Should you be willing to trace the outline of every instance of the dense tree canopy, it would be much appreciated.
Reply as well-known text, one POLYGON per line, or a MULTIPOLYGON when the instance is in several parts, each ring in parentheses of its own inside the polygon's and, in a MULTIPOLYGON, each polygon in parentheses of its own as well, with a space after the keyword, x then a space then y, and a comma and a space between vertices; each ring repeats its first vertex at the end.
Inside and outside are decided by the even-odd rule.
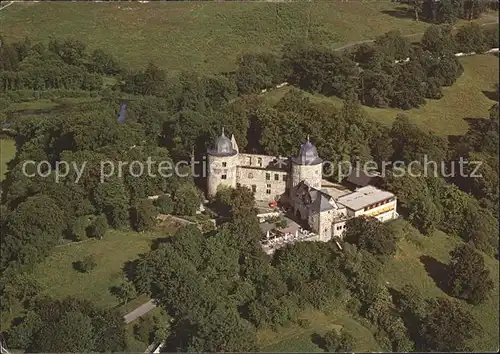
POLYGON ((35 303, 22 322, 9 331, 9 338, 12 347, 22 347, 31 352, 57 352, 122 351, 125 347, 125 325, 122 315, 116 310, 102 310, 94 307, 90 302, 68 298, 61 301, 42 298, 35 303))
POLYGON ((439 298, 431 301, 429 311, 422 321, 421 333, 423 349, 429 351, 468 351, 469 349, 466 343, 467 340, 472 338, 481 328, 472 315, 462 304, 454 300, 439 298))

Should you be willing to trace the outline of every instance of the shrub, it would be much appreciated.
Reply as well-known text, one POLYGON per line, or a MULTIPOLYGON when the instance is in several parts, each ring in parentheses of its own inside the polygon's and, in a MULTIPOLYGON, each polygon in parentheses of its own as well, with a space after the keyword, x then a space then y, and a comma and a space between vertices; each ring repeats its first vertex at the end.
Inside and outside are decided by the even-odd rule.
POLYGON ((92 237, 99 239, 103 239, 102 238, 109 227, 108 222, 106 216, 101 214, 101 215, 97 216, 94 221, 92 225, 89 226, 88 236, 92 237))
POLYGON ((340 333, 335 329, 329 332, 328 332, 323 336, 323 340, 325 349, 329 352, 351 352, 354 344, 354 339, 352 335, 344 329, 341 330, 340 333))
POLYGON ((97 265, 95 258, 91 255, 89 255, 82 260, 78 262, 77 261, 76 267, 80 272, 87 273, 91 272, 97 265))
POLYGON ((173 202, 172 198, 168 195, 164 194, 154 201, 154 204, 160 214, 171 214, 173 211, 173 202))
POLYGON ((306 329, 310 328, 311 323, 310 322, 308 319, 299 319, 298 321, 298 325, 302 328, 306 329))
POLYGON ((2 110, 8 107, 10 104, 11 103, 9 99, 7 98, 9 97, 0 97, 0 110, 2 110))

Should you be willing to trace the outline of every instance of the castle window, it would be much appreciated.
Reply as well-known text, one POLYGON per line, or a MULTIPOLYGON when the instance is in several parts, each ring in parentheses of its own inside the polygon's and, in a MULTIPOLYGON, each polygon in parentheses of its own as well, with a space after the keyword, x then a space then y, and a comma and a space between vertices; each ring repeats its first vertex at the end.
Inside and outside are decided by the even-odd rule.
POLYGON ((270 180, 271 179, 270 174, 271 173, 266 173, 266 180, 270 180))
POLYGON ((238 183, 236 185, 238 188, 242 186, 240 185, 242 184, 238 183))
POLYGON ((222 167, 226 167, 227 166, 227 162, 222 162, 222 167))
POLYGON ((285 183, 287 180, 287 175, 282 175, 282 179, 285 183))
POLYGON ((221 175, 221 179, 226 180, 227 179, 227 175, 226 174, 222 174, 224 175, 221 175))
POLYGON ((279 181, 279 174, 275 174, 274 177, 274 179, 275 181, 279 181))
POLYGON ((267 187, 268 189, 271 188, 271 184, 267 184, 267 187))
POLYGON ((257 189, 256 185, 252 185, 251 188, 252 188, 252 192, 255 193, 257 189))
POLYGON ((253 178, 253 173, 248 173, 248 178, 251 179, 253 178))
POLYGON ((261 168, 262 166, 262 158, 258 158, 258 163, 261 168))
POLYGON ((266 192, 266 194, 271 194, 271 190, 269 189, 267 189, 266 192))
POLYGON ((252 165, 252 161, 251 157, 248 157, 248 165, 251 166, 252 165))

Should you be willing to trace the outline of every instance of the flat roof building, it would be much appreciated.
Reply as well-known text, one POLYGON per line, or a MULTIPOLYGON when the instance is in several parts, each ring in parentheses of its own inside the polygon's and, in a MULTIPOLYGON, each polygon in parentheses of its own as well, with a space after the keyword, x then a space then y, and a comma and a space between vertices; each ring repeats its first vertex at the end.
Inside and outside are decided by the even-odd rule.
POLYGON ((364 186, 366 187, 359 188, 353 192, 340 197, 337 199, 337 203, 341 204, 352 210, 357 211, 365 208, 371 205, 376 204, 396 197, 393 193, 379 189, 373 186, 364 186))

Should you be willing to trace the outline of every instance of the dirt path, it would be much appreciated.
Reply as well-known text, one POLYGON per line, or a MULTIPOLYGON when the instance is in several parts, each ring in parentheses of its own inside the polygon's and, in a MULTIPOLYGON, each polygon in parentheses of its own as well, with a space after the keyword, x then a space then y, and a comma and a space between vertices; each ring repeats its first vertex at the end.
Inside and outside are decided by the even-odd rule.
POLYGON ((5 5, 1 7, 0 6, 0 11, 6 8, 14 3, 14 1, 12 1, 10 2, 5 5))
POLYGON ((149 301, 141 305, 124 316, 124 319, 127 324, 133 321, 139 317, 147 313, 152 310, 157 306, 154 300, 149 300, 149 301))

